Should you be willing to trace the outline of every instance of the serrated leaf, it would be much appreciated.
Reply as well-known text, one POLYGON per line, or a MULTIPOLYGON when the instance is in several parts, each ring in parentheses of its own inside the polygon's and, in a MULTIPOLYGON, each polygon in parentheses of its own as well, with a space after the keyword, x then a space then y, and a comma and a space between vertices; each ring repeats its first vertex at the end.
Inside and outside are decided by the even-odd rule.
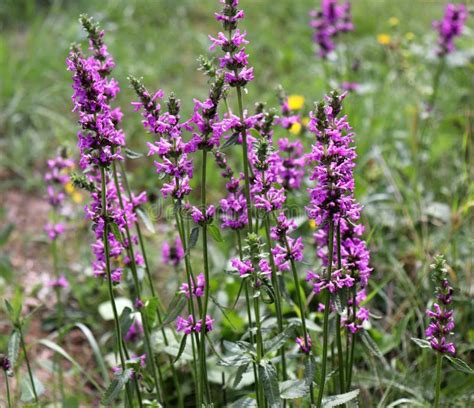
POLYGON ((266 304, 273 304, 275 301, 275 294, 272 287, 266 283, 260 286, 260 288, 261 300, 266 304), (265 293, 268 296, 264 296, 265 293))
POLYGON ((244 374, 247 372, 249 365, 250 364, 247 364, 239 366, 236 372, 233 383, 233 388, 237 388, 240 383, 244 374))
POLYGON ((224 241, 219 228, 215 225, 213 224, 211 224, 207 226, 207 229, 211 236, 215 241, 219 243, 224 241))
POLYGON ((431 348, 430 342, 424 339, 415 338, 411 338, 411 339, 415 344, 421 348, 431 348))
POLYGON ((12 332, 8 342, 8 358, 11 364, 12 369, 14 369, 16 362, 18 358, 20 346, 20 338, 21 340, 20 334, 18 330, 14 329, 12 332))
POLYGON ((331 295, 331 298, 338 314, 343 316, 347 303, 348 299, 347 292, 347 288, 342 288, 342 289, 336 292, 335 294, 331 295))
POLYGON ((256 408, 257 406, 257 401, 253 398, 245 396, 241 398, 232 404, 232 408, 256 408))
POLYGON ((270 353, 277 350, 281 348, 290 337, 292 337, 294 331, 294 327, 293 325, 289 325, 280 333, 275 336, 269 340, 265 341, 264 346, 266 353, 270 353))
POLYGON ((363 342, 367 347, 371 353, 377 357, 382 360, 384 360, 383 354, 376 343, 375 342, 367 331, 363 330, 361 333, 361 335, 363 342))
POLYGON ((126 148, 124 149, 127 157, 133 160, 136 159, 143 157, 143 154, 141 153, 136 152, 128 148, 126 148))
POLYGON ((277 371, 271 362, 267 360, 262 360, 260 363, 258 368, 260 380, 262 381, 265 396, 267 400, 268 404, 270 408, 279 408, 282 406, 282 402, 280 396, 277 371))
POLYGON ((130 369, 126 369, 126 370, 114 379, 109 386, 102 396, 101 403, 105 405, 111 404, 119 395, 122 390, 126 384, 130 379, 134 371, 130 369))
POLYGON ((113 222, 112 223, 108 223, 110 230, 113 234, 117 241, 123 244, 123 241, 121 233, 119 228, 117 224, 113 222))
POLYGON ((217 365, 221 366, 232 367, 240 367, 240 366, 248 364, 252 362, 252 358, 249 355, 245 354, 236 354, 220 359, 217 363, 217 365))
POLYGON ((359 394, 359 389, 357 389, 346 393, 333 396, 330 396, 323 399, 323 408, 330 408, 342 405, 356 398, 359 394))
POLYGON ((151 329, 154 325, 157 319, 157 309, 159 304, 159 300, 155 297, 151 298, 150 298, 146 301, 145 306, 142 312, 145 316, 146 321, 151 329))
MULTIPOLYGON (((27 377, 23 377, 20 383, 20 387, 21 391, 20 398, 22 402, 32 402, 35 398, 32 384, 28 375, 27 377)), ((43 394, 44 394, 45 390, 44 386, 40 380, 33 374, 32 377, 34 385, 34 389, 38 398, 43 394)))
POLYGON ((119 323, 122 335, 125 335, 129 330, 133 323, 133 318, 131 315, 132 311, 129 307, 125 307, 122 312, 119 318, 119 323))
POLYGON ((308 386, 304 380, 287 380, 279 383, 280 395, 282 399, 295 399, 304 397, 308 392, 308 386))
POLYGON ((447 356, 445 356, 447 359, 455 369, 464 373, 469 374, 474 374, 474 370, 464 361, 461 359, 457 357, 447 356))
POLYGON ((144 211, 139 208, 135 210, 137 211, 136 212, 142 220, 145 226, 148 230, 150 233, 155 234, 156 232, 155 228, 152 221, 149 217, 144 211))
POLYGON ((183 293, 177 293, 169 305, 168 309, 164 317, 162 325, 164 326, 176 320, 176 319, 183 309, 186 304, 187 300, 183 293))
POLYGON ((196 246, 199 236, 199 231, 200 227, 196 226, 191 230, 190 236, 188 242, 188 246, 187 250, 188 252, 193 248, 196 246))

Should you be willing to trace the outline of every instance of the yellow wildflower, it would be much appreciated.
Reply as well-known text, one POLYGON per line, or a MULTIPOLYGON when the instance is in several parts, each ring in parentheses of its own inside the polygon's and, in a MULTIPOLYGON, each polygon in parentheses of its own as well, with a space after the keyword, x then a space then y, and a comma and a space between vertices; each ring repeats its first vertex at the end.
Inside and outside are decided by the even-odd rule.
POLYGON ((387 34, 382 33, 382 34, 377 35, 377 40, 380 44, 385 45, 389 45, 391 42, 391 36, 387 34))
POLYGON ((75 189, 72 183, 71 182, 67 182, 64 187, 66 192, 71 195, 75 190, 75 189))
POLYGON ((299 95, 290 95, 288 98, 288 108, 291 110, 300 110, 304 105, 305 100, 303 96, 299 95))
POLYGON ((292 134, 296 135, 300 134, 302 127, 302 125, 298 122, 294 122, 291 126, 289 130, 292 134))
POLYGON ((82 203, 83 199, 83 197, 81 193, 77 191, 74 191, 71 195, 71 197, 74 203, 78 204, 82 203))
POLYGON ((413 41, 415 37, 415 34, 412 32, 407 32, 405 35, 406 40, 411 41, 413 41))
POLYGON ((309 221, 309 225, 312 230, 315 230, 317 226, 315 220, 311 219, 309 221))
POLYGON ((391 27, 395 27, 399 25, 399 19, 396 17, 391 17, 388 21, 391 27))

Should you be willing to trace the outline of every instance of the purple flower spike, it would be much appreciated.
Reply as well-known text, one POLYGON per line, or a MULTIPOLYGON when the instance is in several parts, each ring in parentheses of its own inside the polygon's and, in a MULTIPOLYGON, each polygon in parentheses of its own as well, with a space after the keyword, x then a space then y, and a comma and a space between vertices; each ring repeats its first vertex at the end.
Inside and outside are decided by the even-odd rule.
POLYGON ((306 343, 303 337, 298 337, 296 338, 296 342, 299 347, 300 351, 304 353, 305 354, 310 354, 312 345, 311 337, 310 337, 308 333, 306 336, 306 343))
POLYGON ((449 342, 448 338, 452 335, 455 326, 454 319, 454 312, 450 307, 452 301, 453 289, 450 285, 447 279, 448 273, 448 268, 445 260, 443 256, 439 255, 435 257, 434 262, 431 266, 433 270, 434 279, 438 285, 436 288, 436 297, 440 303, 434 303, 432 309, 425 312, 430 319, 429 327, 425 331, 425 335, 431 346, 435 350, 443 354, 447 354, 456 355, 456 348, 453 342, 449 342))
POLYGON ((433 27, 438 33, 438 45, 439 47, 437 52, 440 57, 447 55, 455 50, 454 39, 462 34, 464 24, 468 16, 468 12, 466 7, 463 3, 457 4, 449 3, 446 7, 443 19, 438 21, 433 21, 433 27))

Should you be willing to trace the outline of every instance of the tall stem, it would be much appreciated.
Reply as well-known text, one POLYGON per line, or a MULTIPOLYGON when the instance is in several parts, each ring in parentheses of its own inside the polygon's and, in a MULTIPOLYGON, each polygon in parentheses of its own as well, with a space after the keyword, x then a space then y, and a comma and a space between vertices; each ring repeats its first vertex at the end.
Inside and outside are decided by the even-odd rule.
MULTIPOLYGON (((322 404, 322 402, 324 391, 326 373, 327 357, 328 342, 329 330, 329 322, 330 294, 328 290, 326 289, 324 317, 323 330, 323 348, 322 355, 321 378, 321 382, 318 396, 317 407, 320 408, 322 404)), ((334 234, 334 223, 331 218, 329 221, 328 246, 328 263, 326 277, 327 281, 331 278, 333 258, 334 234)))
MULTIPOLYGON (((347 385, 347 391, 349 391, 351 386, 352 380, 353 367, 354 357, 355 345, 356 337, 356 333, 352 333, 351 339, 351 343, 350 354, 348 357, 348 362, 347 385)), ((356 307, 357 293, 355 287, 353 287, 352 299, 352 303, 353 309, 352 307, 353 318, 355 322, 356 316, 356 307)))
MULTIPOLYGON (((249 230, 251 233, 253 229, 252 218, 252 210, 250 194, 250 180, 249 171, 248 150, 247 135, 245 127, 242 126, 241 136, 242 140, 242 153, 243 157, 244 177, 245 184, 244 189, 246 199, 247 207, 247 214, 248 220, 249 230)), ((240 120, 243 126, 244 119, 243 109, 242 94, 241 87, 237 85, 237 95, 239 110, 240 120)))
MULTIPOLYGON (((264 353, 263 343, 261 330, 260 311, 259 300, 258 296, 253 298, 254 310, 257 331, 256 332, 257 348, 256 346, 257 351, 257 355, 256 357, 257 361, 257 365, 259 365, 264 353)), ((258 384, 260 401, 257 403, 258 407, 265 407, 265 401, 263 389, 262 385, 259 380, 258 384)))
MULTIPOLYGON (((106 198, 106 194, 107 190, 106 185, 107 181, 104 167, 100 167, 101 177, 101 196, 102 216, 104 224, 103 238, 105 258, 107 283, 109 298, 111 302, 114 319, 116 338, 122 370, 124 373, 126 368, 123 347, 123 342, 118 313, 115 301, 112 283, 110 261, 108 234, 108 218, 106 198)), ((130 395, 128 397, 131 404, 132 402, 130 395)), ((129 389, 127 386, 127 393, 129 393, 129 389)))
POLYGON ((441 379, 442 359, 443 358, 442 354, 437 352, 436 355, 436 368, 435 389, 435 393, 434 408, 438 408, 439 406, 440 395, 441 383, 441 379))
MULTIPOLYGON (((205 280, 204 300, 203 309, 201 316, 202 322, 201 328, 200 351, 200 355, 201 377, 202 387, 201 391, 206 390, 206 396, 208 404, 211 404, 211 398, 207 382, 206 357, 206 317, 208 308, 210 287, 210 282, 208 256, 207 226, 205 223, 202 227, 203 239, 203 257, 205 280)), ((206 210, 207 199, 206 196, 207 162, 207 150, 205 147, 202 152, 202 166, 201 189, 201 203, 202 211, 206 210)))
MULTIPOLYGON (((264 222, 269 255, 272 272, 271 278, 272 282, 275 292, 275 306, 277 317, 278 330, 281 334, 283 331, 283 320, 281 302, 281 296, 277 273, 277 269, 275 263, 274 257, 272 253, 272 249, 270 232, 270 228, 269 215, 266 213, 264 222)), ((286 367, 285 354, 285 350, 281 346, 280 351, 281 366, 282 372, 282 378, 284 382, 287 378, 286 367)))
MULTIPOLYGON (((132 272, 132 276, 137 296, 141 299, 141 284, 138 278, 135 255, 127 218, 124 209, 124 205, 115 162, 112 166, 114 182, 120 206, 124 212, 125 230, 128 245, 127 250, 130 257, 130 268, 132 272)), ((158 400, 162 401, 161 394, 162 396, 163 384, 159 380, 157 375, 155 359, 153 350, 151 346, 150 335, 150 328, 146 314, 140 308, 140 313, 142 320, 144 331, 145 346, 147 354, 147 364, 151 369, 152 376, 154 381, 158 400)), ((137 387, 137 392, 140 392, 139 387, 137 387)))
POLYGON ((34 397, 35 403, 38 404, 38 397, 34 380, 33 375, 30 364, 26 349, 26 345, 24 339, 24 337, 21 324, 19 324, 17 328, 19 330, 21 346, 23 351, 26 364, 31 384, 34 397))
POLYGON ((5 370, 4 372, 5 380, 7 396, 8 408, 12 408, 11 401, 10 391, 9 382, 8 376, 5 370))
MULTIPOLYGON (((338 357, 339 384, 339 389, 342 394, 345 387, 344 372, 344 365, 342 345, 341 332, 341 316, 337 311, 336 316, 336 323, 335 327, 336 333, 336 338, 338 357)), ((337 262, 339 271, 342 267, 341 246, 341 234, 340 221, 337 226, 337 262)))

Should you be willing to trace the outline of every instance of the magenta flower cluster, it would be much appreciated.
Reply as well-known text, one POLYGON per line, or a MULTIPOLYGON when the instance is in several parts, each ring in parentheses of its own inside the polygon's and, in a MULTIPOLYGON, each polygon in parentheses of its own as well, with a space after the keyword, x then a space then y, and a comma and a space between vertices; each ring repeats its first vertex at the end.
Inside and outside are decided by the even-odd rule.
POLYGON ((310 13, 311 20, 310 25, 314 30, 313 39, 318 47, 318 56, 322 58, 327 58, 328 54, 332 52, 335 48, 335 38, 341 33, 349 32, 354 30, 351 13, 351 4, 347 0, 344 4, 340 5, 338 0, 322 0, 320 10, 312 10, 310 13))
POLYGON ((455 50, 454 39, 461 35, 465 22, 468 16, 468 12, 466 6, 461 3, 458 4, 450 3, 446 5, 445 12, 442 20, 433 21, 433 27, 438 33, 438 56, 444 56, 455 50))
MULTIPOLYGON (((192 315, 189 315, 187 319, 179 315, 176 321, 176 328, 178 332, 182 332, 187 335, 193 333, 200 333, 203 327, 203 323, 201 319, 195 323, 192 315)), ((213 330, 213 326, 214 320, 208 314, 206 316, 204 327, 206 332, 209 332, 213 330)))
POLYGON ((447 268, 446 263, 443 257, 437 256, 433 265, 435 279, 438 285, 436 288, 436 294, 437 302, 434 303, 432 309, 425 311, 430 320, 429 326, 425 331, 425 335, 431 346, 435 350, 443 354, 450 354, 454 356, 456 353, 456 346, 447 339, 451 336, 455 326, 454 319, 454 312, 451 307, 454 291, 447 278, 447 268))

